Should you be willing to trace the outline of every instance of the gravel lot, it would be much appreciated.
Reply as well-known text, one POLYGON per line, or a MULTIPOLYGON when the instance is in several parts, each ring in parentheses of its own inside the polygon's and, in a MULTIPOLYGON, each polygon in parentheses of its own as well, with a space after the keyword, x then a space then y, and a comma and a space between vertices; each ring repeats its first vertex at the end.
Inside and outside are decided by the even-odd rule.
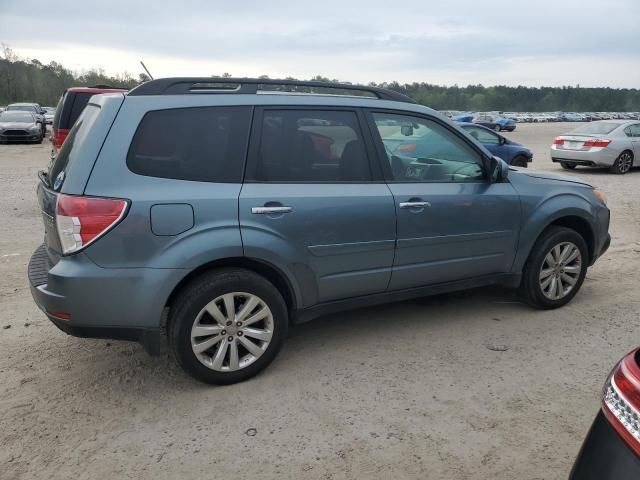
MULTIPOLYGON (((217 478, 347 479, 565 479, 599 404, 600 389, 613 363, 640 342, 640 170, 623 176, 583 169, 568 173, 588 179, 608 194, 612 214, 612 248, 589 272, 581 292, 569 306, 553 312, 537 312, 522 304, 510 290, 489 288, 336 315, 294 328, 280 355, 268 370, 253 380, 227 388, 201 385, 182 373, 167 353, 152 359, 137 344, 77 339, 56 330, 33 304, 27 284, 26 267, 30 254, 42 240, 42 222, 35 200, 36 173, 48 163, 48 142, 41 145, 0 145, 0 306, 0 479, 134 478, 138 479, 217 478), (490 350, 493 345, 506 346, 506 351, 490 350)), ((535 150, 533 169, 561 171, 548 157, 548 146, 556 135, 572 127, 566 124, 523 124, 508 136, 535 150)))

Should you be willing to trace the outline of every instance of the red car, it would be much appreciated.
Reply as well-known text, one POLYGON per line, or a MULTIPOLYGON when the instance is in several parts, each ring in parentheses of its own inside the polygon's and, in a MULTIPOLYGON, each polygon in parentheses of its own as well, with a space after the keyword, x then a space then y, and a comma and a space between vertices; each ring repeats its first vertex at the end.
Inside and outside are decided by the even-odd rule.
POLYGON ((640 480, 640 348, 629 354, 615 367, 605 385, 601 410, 596 417, 576 461, 570 476, 570 480, 640 480))
POLYGON ((98 85, 91 87, 73 87, 66 90, 61 97, 57 106, 55 115, 52 126, 53 131, 52 138, 53 147, 51 155, 54 159, 64 142, 71 128, 86 106, 92 96, 97 94, 119 92, 127 92, 127 89, 115 88, 105 85, 98 85))

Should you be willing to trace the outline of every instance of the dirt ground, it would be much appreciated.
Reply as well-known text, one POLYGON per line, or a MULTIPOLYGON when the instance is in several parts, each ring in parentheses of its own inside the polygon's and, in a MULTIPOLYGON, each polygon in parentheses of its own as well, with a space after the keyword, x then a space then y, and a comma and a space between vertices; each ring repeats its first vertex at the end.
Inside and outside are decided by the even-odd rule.
MULTIPOLYGON (((589 272, 581 292, 568 307, 552 312, 536 311, 520 303, 512 291, 495 287, 333 315, 295 328, 280 355, 267 371, 250 381, 229 387, 209 387, 190 379, 177 368, 168 353, 152 359, 136 344, 72 338, 58 331, 34 305, 27 285, 26 268, 30 254, 41 243, 43 228, 34 193, 37 171, 47 165, 49 144, 38 145, 0 145, 0 462, 0 479, 8 479, 181 478, 378 479, 566 479, 578 449, 599 406, 600 391, 607 374, 617 360, 640 342, 640 170, 623 176, 583 169, 568 173, 589 180, 606 192, 612 212, 612 248, 589 272), (505 346, 507 351, 490 350, 493 345, 505 346)), ((532 168, 559 171, 547 154, 552 138, 572 127, 566 124, 526 124, 505 135, 527 145, 536 152, 532 168)))

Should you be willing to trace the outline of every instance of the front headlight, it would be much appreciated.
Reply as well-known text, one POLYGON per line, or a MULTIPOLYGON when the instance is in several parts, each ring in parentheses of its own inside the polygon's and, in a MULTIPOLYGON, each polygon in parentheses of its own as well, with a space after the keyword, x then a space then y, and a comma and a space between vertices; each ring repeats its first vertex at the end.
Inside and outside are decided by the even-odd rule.
POLYGON ((30 128, 31 131, 40 131, 41 129, 41 127, 37 124, 31 127, 30 128))
POLYGON ((603 192, 594 188, 593 191, 594 195, 602 204, 606 206, 607 205, 607 201, 606 196, 603 192))

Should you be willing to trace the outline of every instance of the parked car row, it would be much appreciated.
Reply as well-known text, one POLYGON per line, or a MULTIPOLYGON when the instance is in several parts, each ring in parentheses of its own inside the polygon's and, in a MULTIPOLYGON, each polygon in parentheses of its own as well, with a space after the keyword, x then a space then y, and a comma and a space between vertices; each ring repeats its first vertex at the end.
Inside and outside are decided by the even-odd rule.
MULTIPOLYGON (((585 122, 616 119, 619 120, 636 120, 640 119, 640 112, 584 112, 580 113, 576 112, 464 112, 447 110, 440 112, 451 119, 466 122, 475 122, 477 118, 481 117, 492 116, 492 117, 509 119, 517 123, 535 123, 558 122, 585 122)), ((502 130, 508 130, 503 127, 502 130)))

